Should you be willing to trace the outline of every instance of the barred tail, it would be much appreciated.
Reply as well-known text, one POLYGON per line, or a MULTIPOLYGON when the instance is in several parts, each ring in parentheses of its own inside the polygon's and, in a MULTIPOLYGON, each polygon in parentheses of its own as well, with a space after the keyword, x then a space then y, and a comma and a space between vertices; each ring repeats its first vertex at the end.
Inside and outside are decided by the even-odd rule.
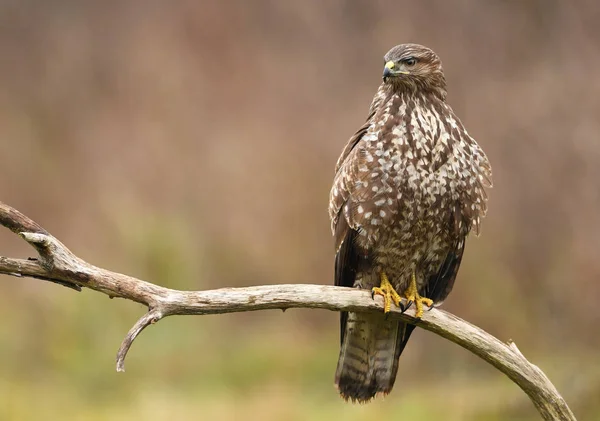
POLYGON ((379 393, 387 394, 392 390, 397 374, 399 357, 415 326, 393 320, 387 320, 383 314, 349 313, 347 321, 341 347, 335 378, 335 384, 344 399, 362 403, 367 402, 379 393))

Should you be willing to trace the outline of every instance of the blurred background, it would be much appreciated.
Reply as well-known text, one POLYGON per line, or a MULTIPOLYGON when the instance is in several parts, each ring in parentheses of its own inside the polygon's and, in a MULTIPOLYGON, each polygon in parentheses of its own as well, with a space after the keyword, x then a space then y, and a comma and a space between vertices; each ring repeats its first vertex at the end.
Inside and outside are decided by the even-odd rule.
MULTIPOLYGON (((581 420, 600 419, 599 300, 600 112, 600 4, 594 1, 432 1, 410 2, 360 0, 302 1, 116 1, 0 0, 0 199, 35 219, 81 257, 97 265, 181 290, 283 283, 332 283, 333 249, 326 208, 335 162, 345 143, 364 120, 370 101, 380 82, 384 53, 397 43, 416 42, 432 47, 444 61, 451 105, 491 159, 495 183, 480 238, 470 238, 456 286, 444 307, 503 340, 514 339, 524 354, 547 373, 581 420)), ((0 276, 0 420, 153 420, 176 419, 253 420, 373 420, 539 420, 526 395, 499 372, 457 346, 423 330, 415 333, 401 360, 398 380, 392 395, 361 407, 343 403, 332 386, 338 353, 338 314, 324 311, 287 310, 216 316, 168 318, 144 332, 131 349, 125 373, 115 373, 115 353, 124 335, 145 309, 140 305, 86 290, 80 293, 39 281, 0 276)), ((29 257, 33 251, 7 230, 0 230, 0 256, 29 257)))

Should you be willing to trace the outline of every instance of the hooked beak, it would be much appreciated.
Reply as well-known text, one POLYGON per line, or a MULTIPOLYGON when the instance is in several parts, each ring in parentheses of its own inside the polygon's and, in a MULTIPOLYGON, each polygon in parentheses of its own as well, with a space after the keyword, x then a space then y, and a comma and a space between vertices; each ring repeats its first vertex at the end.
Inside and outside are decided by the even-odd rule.
POLYGON ((394 61, 388 61, 385 65, 383 73, 383 78, 384 82, 388 77, 395 77, 402 74, 405 75, 409 74, 409 72, 400 70, 394 61))

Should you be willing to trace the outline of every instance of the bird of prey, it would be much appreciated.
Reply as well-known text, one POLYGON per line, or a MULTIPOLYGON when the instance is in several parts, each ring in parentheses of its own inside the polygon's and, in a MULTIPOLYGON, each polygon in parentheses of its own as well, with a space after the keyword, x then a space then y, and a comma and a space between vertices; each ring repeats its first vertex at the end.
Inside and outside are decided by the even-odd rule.
POLYGON ((334 382, 344 400, 367 402, 377 394, 388 394, 392 388, 398 371, 398 360, 415 326, 386 317, 392 303, 402 308, 401 297, 416 308, 416 317, 421 317, 424 309, 441 304, 452 289, 464 250, 466 237, 472 229, 479 235, 480 219, 485 215, 487 198, 484 187, 491 187, 491 166, 484 152, 469 134, 446 101, 446 83, 440 59, 431 49, 417 44, 404 44, 393 47, 384 57, 383 81, 373 99, 366 121, 350 139, 338 160, 330 196, 329 213, 336 247, 335 270, 335 285, 372 290, 373 295, 384 296, 384 313, 341 313, 341 348, 334 382))

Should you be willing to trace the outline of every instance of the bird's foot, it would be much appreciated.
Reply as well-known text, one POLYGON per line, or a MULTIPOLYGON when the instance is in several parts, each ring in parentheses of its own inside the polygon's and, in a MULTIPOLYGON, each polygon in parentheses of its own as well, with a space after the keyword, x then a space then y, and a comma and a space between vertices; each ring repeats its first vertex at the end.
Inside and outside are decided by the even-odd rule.
POLYGON ((383 296, 384 302, 384 313, 390 312, 392 301, 397 307, 403 308, 401 305, 401 296, 397 293, 384 272, 381 272, 381 282, 379 287, 375 287, 371 289, 372 297, 379 295, 383 296))
POLYGON ((415 314, 415 318, 421 318, 424 312, 423 308, 425 304, 426 305, 431 308, 434 304, 433 300, 419 295, 416 281, 416 277, 414 271, 413 271, 410 284, 406 291, 404 293, 405 297, 408 301, 407 309, 413 301, 416 307, 415 314))

